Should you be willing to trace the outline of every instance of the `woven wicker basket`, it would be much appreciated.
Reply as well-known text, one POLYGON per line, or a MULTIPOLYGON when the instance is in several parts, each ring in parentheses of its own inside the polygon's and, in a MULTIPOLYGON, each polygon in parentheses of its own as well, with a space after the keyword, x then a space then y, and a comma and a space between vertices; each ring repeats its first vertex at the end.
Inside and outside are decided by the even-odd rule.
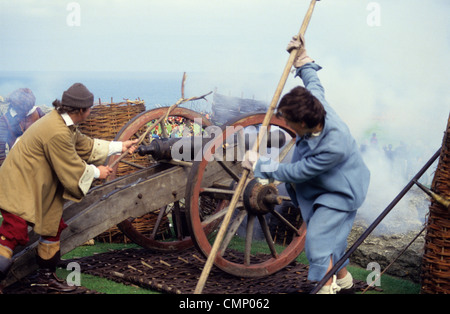
POLYGON ((145 110, 145 106, 144 101, 125 101, 127 102, 104 104, 97 104, 92 107, 90 114, 86 121, 79 125, 79 128, 81 132, 91 137, 108 140, 113 140, 117 134, 125 124, 135 116, 145 110))
MULTIPOLYGON (((433 294, 441 293, 444 294, 450 294, 450 210, 432 200, 429 210, 429 216, 427 224, 427 231, 425 239, 425 246, 422 264, 422 293, 433 294)), ((438 165, 432 185, 432 189, 438 194, 446 198, 450 198, 450 116, 449 118, 447 128, 443 141, 442 148, 438 165)))
MULTIPOLYGON (((93 106, 90 115, 86 121, 79 125, 79 128, 82 133, 91 137, 107 140, 113 140, 122 127, 135 116, 145 111, 145 106, 144 101, 139 100, 137 101, 127 101, 119 103, 99 104, 93 106)), ((137 218, 133 222, 133 226, 140 232, 144 234, 151 234, 158 212, 154 212, 137 218)), ((112 243, 126 243, 131 241, 115 226, 96 237, 96 241, 112 243)), ((150 163, 148 158, 133 154, 122 159, 125 161, 147 167, 150 163)), ((123 162, 119 163, 116 175, 119 177, 131 173, 137 168, 123 162)), ((102 182, 98 181, 94 184, 101 184, 102 182)))

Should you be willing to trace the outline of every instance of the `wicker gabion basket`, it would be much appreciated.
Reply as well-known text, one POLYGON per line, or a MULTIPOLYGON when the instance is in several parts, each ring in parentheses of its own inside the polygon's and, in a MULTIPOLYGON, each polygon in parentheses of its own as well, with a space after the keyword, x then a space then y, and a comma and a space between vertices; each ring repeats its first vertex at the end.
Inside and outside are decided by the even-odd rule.
MULTIPOLYGON (((132 101, 128 100, 120 103, 98 104, 93 106, 89 116, 85 122, 79 126, 81 132, 93 138, 108 140, 113 140, 122 127, 135 116, 145 111, 145 102, 141 100, 132 101)), ((123 159, 125 161, 144 166, 148 166, 149 164, 148 159, 137 154, 132 154, 123 159)), ((116 175, 117 177, 125 175, 136 170, 136 168, 126 163, 119 163, 116 175)))
POLYGON ((79 125, 79 128, 82 133, 94 138, 109 140, 113 140, 117 134, 125 124, 135 116, 145 110, 145 105, 144 101, 139 100, 137 101, 128 101, 117 103, 102 104, 100 103, 93 106, 90 114, 86 121, 79 125))
MULTIPOLYGON (((425 245, 422 266, 422 287, 421 292, 425 294, 450 294, 450 209, 432 199, 429 209, 429 215, 427 223, 427 232, 425 238, 425 245)), ((442 197, 450 200, 450 116, 449 118, 447 128, 443 141, 439 162, 435 174, 432 185, 432 190, 442 197)))
MULTIPOLYGON (((91 112, 87 120, 78 126, 82 133, 91 137, 107 140, 113 140, 122 127, 135 116, 145 111, 145 104, 143 100, 129 101, 130 100, 118 103, 97 104, 92 107, 91 112)), ((151 234, 158 212, 145 215, 134 219, 133 224, 138 231, 144 234, 151 234)), ((112 243, 125 243, 129 242, 126 236, 115 226, 96 237, 96 241, 112 243)), ((150 163, 148 159, 137 154, 132 154, 123 159, 131 163, 147 167, 150 163)), ((119 177, 130 173, 137 170, 132 165, 120 162, 116 174, 119 177)), ((102 182, 98 181, 93 184, 102 184, 102 182)))

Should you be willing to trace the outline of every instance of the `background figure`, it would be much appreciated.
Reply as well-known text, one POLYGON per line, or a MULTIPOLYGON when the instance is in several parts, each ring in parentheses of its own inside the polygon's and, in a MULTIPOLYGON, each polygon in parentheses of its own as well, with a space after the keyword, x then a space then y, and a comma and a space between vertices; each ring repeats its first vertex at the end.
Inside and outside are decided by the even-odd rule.
POLYGON ((6 99, 6 103, 8 103, 8 107, 5 113, 0 118, 0 167, 6 157, 7 152, 11 149, 15 142, 31 124, 44 115, 41 109, 35 106, 35 97, 32 91, 27 88, 21 88, 12 92, 6 99))

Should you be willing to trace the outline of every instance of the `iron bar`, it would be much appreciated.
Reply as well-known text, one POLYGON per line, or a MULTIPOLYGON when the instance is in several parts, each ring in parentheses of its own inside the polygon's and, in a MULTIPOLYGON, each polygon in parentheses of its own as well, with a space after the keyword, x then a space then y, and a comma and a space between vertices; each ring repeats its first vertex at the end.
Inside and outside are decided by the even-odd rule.
POLYGON ((441 149, 439 149, 411 180, 386 208, 375 220, 350 248, 338 262, 327 273, 322 279, 315 287, 310 293, 313 294, 317 293, 320 289, 337 271, 345 262, 349 257, 362 243, 378 225, 403 197, 411 188, 419 178, 423 175, 439 156, 441 149))

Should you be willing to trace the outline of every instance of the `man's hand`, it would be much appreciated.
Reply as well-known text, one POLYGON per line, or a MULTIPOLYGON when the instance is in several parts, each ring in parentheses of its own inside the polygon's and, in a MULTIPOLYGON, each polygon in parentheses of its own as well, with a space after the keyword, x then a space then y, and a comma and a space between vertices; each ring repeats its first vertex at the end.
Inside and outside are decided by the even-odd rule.
POLYGON ((290 54, 293 49, 299 49, 303 46, 303 42, 297 37, 299 36, 293 36, 286 49, 290 54))
POLYGON ((311 63, 315 61, 314 60, 310 58, 307 54, 304 43, 304 37, 298 38, 298 36, 294 36, 289 43, 287 47, 287 50, 290 54, 293 49, 297 49, 297 54, 295 59, 293 65, 295 68, 299 68, 307 63, 311 63))
POLYGON ((242 167, 250 171, 254 171, 254 167, 259 157, 259 154, 256 152, 252 150, 248 150, 245 154, 244 159, 242 163, 242 167))
POLYGON ((127 140, 122 142, 122 153, 123 153, 128 150, 129 150, 130 155, 131 154, 137 149, 137 145, 134 144, 137 144, 139 140, 137 139, 133 140, 127 140))
MULTIPOLYGON (((250 171, 253 171, 256 179, 260 184, 265 185, 269 183, 269 179, 265 178, 261 172, 257 169, 256 169, 258 161, 260 160, 260 157, 258 153, 252 150, 248 150, 250 151, 247 151, 244 157, 244 161, 242 163, 242 167, 250 171)), ((267 159, 263 157, 264 161, 265 160, 267 159)))
POLYGON ((100 175, 98 179, 105 179, 110 175, 112 174, 113 170, 111 167, 107 166, 98 166, 97 168, 99 169, 100 173, 100 175))

